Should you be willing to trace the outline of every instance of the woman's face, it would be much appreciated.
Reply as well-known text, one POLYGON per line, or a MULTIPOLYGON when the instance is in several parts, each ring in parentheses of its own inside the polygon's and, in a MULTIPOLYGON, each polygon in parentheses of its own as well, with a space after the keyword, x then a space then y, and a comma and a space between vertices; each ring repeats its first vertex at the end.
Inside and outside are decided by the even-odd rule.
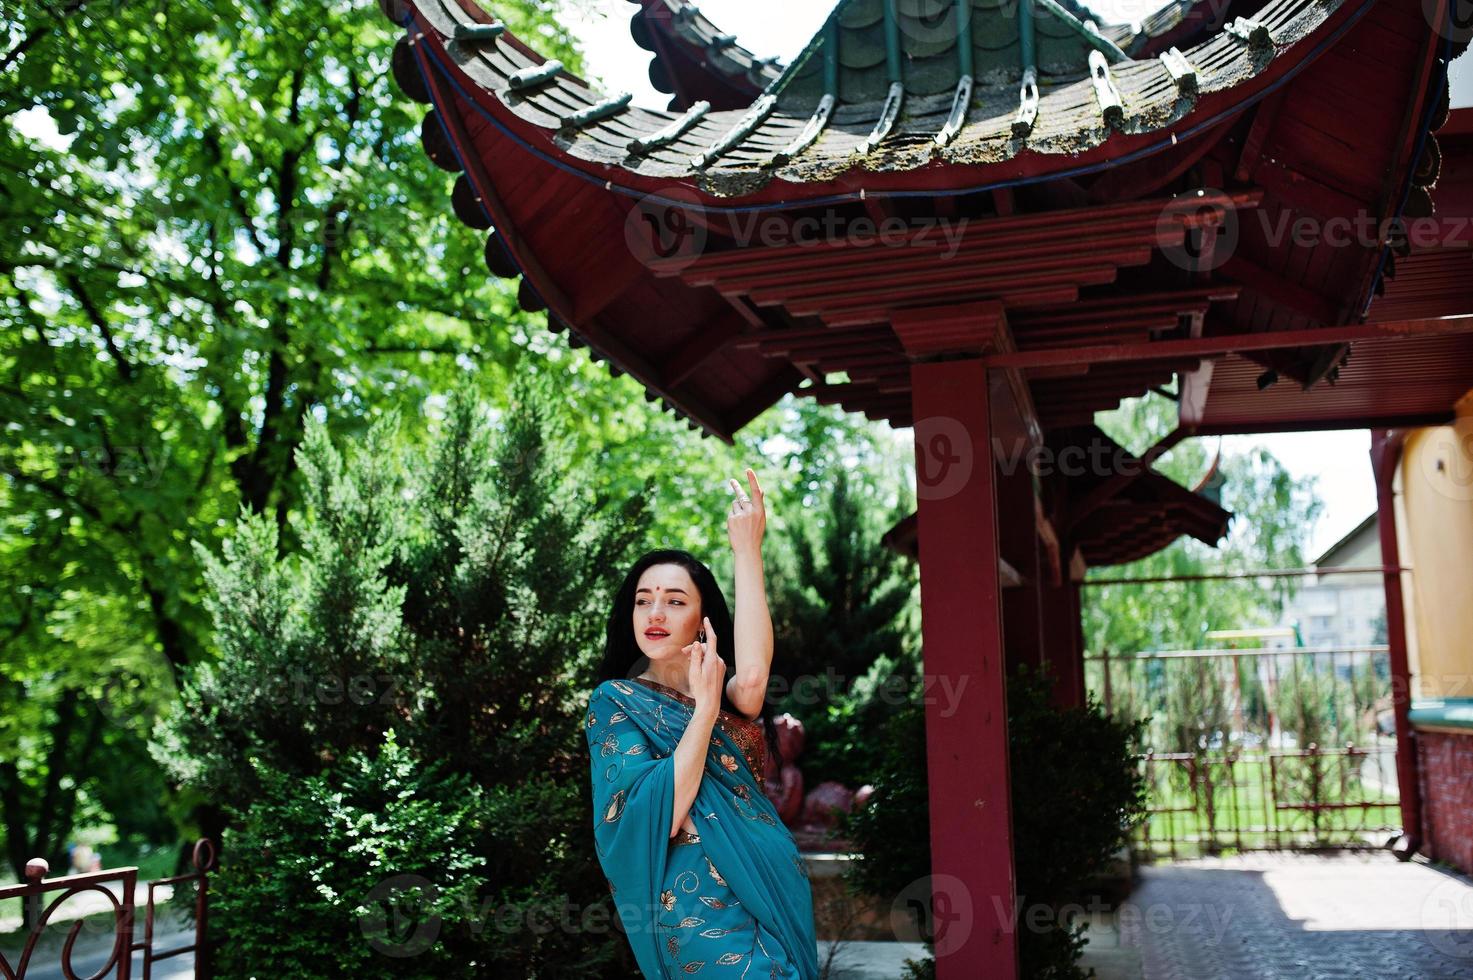
POLYGON ((675 564, 657 564, 649 567, 641 575, 637 583, 633 612, 633 628, 640 651, 652 660, 684 657, 683 648, 694 641, 702 619, 699 593, 686 568, 675 564))

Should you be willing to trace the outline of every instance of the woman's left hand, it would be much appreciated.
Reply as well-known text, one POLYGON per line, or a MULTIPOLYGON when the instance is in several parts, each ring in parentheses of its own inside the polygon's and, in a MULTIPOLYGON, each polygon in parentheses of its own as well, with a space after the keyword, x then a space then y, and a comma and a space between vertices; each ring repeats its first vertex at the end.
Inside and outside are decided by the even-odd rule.
POLYGON ((728 480, 735 497, 730 507, 727 522, 730 543, 734 552, 738 553, 759 551, 765 528, 764 496, 753 469, 749 467, 745 470, 750 489, 749 496, 733 477, 728 480))

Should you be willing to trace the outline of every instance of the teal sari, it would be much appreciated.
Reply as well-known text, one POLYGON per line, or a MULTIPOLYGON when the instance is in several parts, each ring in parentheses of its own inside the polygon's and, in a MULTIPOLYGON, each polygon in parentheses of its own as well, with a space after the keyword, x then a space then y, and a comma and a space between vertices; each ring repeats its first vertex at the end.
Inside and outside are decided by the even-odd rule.
POLYGON ((748 980, 817 980, 819 974, 811 891, 807 870, 794 841, 733 740, 719 724, 713 728, 702 780, 689 814, 697 835, 670 838, 674 800, 674 751, 691 718, 691 708, 675 698, 633 681, 609 680, 598 685, 589 699, 585 728, 590 753, 595 850, 609 884, 619 918, 642 972, 651 980, 697 975, 748 980))

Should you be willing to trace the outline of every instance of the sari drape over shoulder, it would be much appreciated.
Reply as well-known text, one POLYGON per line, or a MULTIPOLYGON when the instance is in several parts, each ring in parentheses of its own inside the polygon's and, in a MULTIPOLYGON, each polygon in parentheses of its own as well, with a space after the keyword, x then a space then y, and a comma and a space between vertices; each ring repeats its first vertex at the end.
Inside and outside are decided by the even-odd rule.
MULTIPOLYGON (((692 716, 692 705, 662 689, 633 681, 611 680, 600 683, 589 698, 585 727, 590 756, 596 853, 609 883, 617 911, 639 965, 647 978, 699 975, 727 976, 719 967, 741 964, 760 947, 774 977, 815 980, 819 977, 811 892, 807 870, 794 842, 724 720, 713 727, 700 786, 689 814, 697 834, 674 842, 669 835, 674 816, 674 752, 692 716), (687 860, 692 847, 699 847, 723 898, 700 897, 703 907, 687 896, 693 888, 671 887, 671 873, 698 877, 675 867, 675 860, 687 860), (668 926, 672 913, 714 958, 680 960, 679 941, 668 926), (724 928, 700 928, 719 914, 724 928), (678 905, 691 903, 683 916, 678 905)), ((755 980, 757 975, 736 968, 730 975, 755 980)))

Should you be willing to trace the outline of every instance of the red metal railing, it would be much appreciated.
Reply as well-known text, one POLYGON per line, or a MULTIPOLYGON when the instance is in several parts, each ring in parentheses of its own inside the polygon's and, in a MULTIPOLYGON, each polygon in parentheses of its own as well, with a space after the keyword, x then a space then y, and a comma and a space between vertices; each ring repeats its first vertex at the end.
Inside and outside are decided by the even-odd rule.
MULTIPOLYGON (((192 855, 193 872, 147 883, 143 940, 135 943, 137 867, 125 867, 46 880, 47 862, 36 858, 27 865, 27 882, 0 888, 0 901, 19 899, 27 907, 30 925, 26 940, 15 965, 0 952, 0 977, 4 980, 24 980, 50 920, 57 910, 74 897, 92 891, 106 897, 113 917, 113 941, 107 960, 86 980, 98 980, 110 974, 122 980, 130 978, 134 953, 142 953, 142 980, 150 980, 153 963, 187 953, 195 953, 195 977, 211 978, 210 943, 207 935, 208 873, 214 869, 217 855, 213 844, 204 838, 195 844, 192 855), (197 882, 195 905, 195 942, 160 952, 153 951, 156 888, 197 882), (105 886, 119 884, 120 896, 105 886)), ((77 940, 87 920, 81 916, 71 925, 60 952, 60 968, 66 980, 80 980, 72 961, 77 940)))
POLYGON ((1268 848, 1374 845, 1400 829, 1395 740, 1378 725, 1393 703, 1386 647, 1367 647, 1165 651, 1086 658, 1090 685, 1110 712, 1152 719, 1141 763, 1148 785, 1148 815, 1137 830, 1137 850, 1174 858, 1195 853, 1268 848))

